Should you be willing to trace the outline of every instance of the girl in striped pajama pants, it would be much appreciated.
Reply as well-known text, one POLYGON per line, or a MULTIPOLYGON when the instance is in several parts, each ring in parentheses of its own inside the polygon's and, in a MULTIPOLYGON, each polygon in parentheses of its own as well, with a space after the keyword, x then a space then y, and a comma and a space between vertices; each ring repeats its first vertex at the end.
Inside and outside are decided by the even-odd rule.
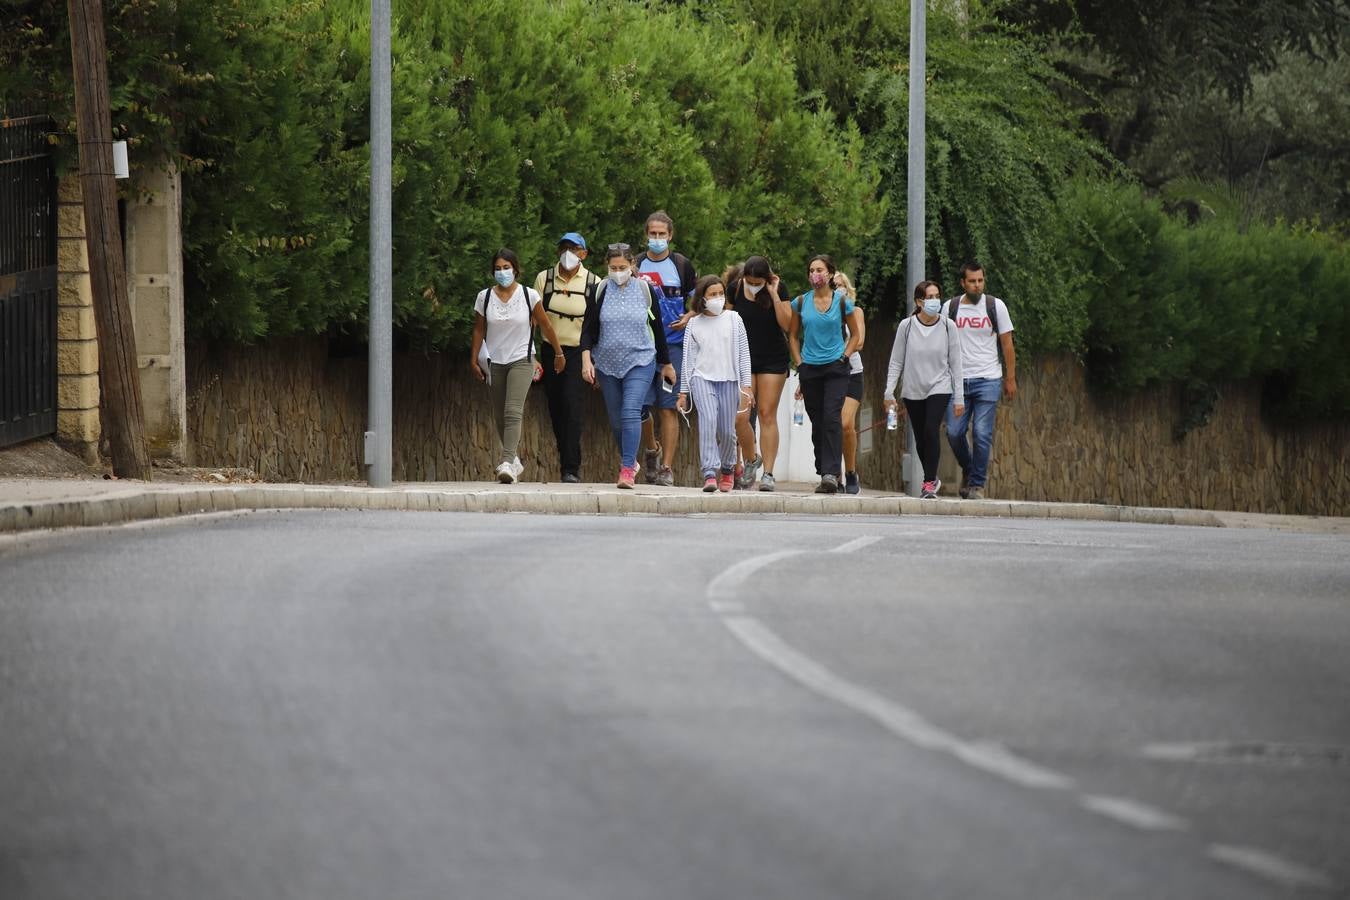
POLYGON ((683 368, 680 382, 688 389, 679 396, 679 409, 689 412, 691 396, 699 415, 700 458, 705 481, 703 490, 728 492, 732 489, 737 450, 735 423, 743 398, 752 403, 749 347, 744 323, 735 312, 725 311, 726 286, 718 276, 707 276, 698 282, 691 305, 694 314, 685 329, 683 368))

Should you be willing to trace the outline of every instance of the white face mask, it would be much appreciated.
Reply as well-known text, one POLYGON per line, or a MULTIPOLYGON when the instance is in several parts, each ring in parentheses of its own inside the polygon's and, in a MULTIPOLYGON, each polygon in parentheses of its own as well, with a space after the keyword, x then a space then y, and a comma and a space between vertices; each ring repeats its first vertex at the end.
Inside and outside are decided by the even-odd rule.
POLYGON ((707 312, 714 316, 720 315, 723 311, 725 306, 725 296, 719 296, 715 297, 709 297, 705 298, 705 307, 707 312))
POLYGON ((764 285, 755 285, 747 282, 745 286, 751 297, 754 297, 763 289, 764 285))
POLYGON ((923 312, 930 316, 936 316, 940 313, 942 302, 940 298, 931 298, 925 298, 922 306, 923 312))
POLYGON ((632 272, 631 268, 615 271, 610 272, 611 279, 620 287, 625 286, 631 278, 632 272))
POLYGON ((560 257, 560 266, 565 271, 571 271, 577 268, 580 263, 580 258, 573 252, 569 250, 563 252, 560 257))

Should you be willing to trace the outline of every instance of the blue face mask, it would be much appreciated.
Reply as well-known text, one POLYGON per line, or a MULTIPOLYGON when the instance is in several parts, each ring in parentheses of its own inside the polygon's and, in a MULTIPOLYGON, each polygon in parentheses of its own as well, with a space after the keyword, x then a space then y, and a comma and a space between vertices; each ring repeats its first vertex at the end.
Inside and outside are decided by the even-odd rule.
POLYGON ((509 287, 515 280, 514 270, 510 268, 505 269, 498 269, 494 270, 494 277, 498 284, 503 288, 509 287))
POLYGON ((939 315, 942 306, 942 302, 940 298, 925 298, 923 305, 923 312, 930 316, 935 316, 939 315))
POLYGON ((665 253, 669 247, 669 241, 666 239, 652 238, 648 240, 648 247, 651 252, 659 255, 665 253))

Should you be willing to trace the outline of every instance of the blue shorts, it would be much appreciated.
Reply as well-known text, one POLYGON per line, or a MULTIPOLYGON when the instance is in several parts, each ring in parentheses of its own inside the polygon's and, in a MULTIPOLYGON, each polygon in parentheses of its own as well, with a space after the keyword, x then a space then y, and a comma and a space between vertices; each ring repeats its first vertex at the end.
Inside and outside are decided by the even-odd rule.
POLYGON ((649 404, 655 408, 675 410, 677 406, 678 395, 682 388, 678 382, 683 360, 683 347, 682 343, 668 345, 668 350, 671 362, 675 369, 677 381, 672 391, 665 391, 662 384, 663 379, 659 366, 654 379, 652 390, 649 394, 649 404))

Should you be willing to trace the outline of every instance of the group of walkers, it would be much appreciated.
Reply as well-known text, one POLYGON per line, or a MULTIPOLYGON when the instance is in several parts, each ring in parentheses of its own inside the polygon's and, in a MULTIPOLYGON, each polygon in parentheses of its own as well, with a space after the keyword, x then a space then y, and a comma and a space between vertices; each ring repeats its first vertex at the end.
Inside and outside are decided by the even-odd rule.
MULTIPOLYGON (((858 493, 856 417, 864 394, 861 352, 867 332, 852 282, 827 254, 812 256, 807 265, 808 291, 793 298, 765 256, 753 256, 717 275, 699 276, 688 258, 671 250, 676 225, 663 210, 647 218, 645 251, 637 252, 625 242, 605 246, 603 279, 584 266, 591 249, 582 235, 569 231, 558 240, 558 261, 524 286, 516 253, 503 248, 493 256, 494 284, 476 296, 471 363, 475 376, 489 384, 499 448, 495 477, 503 483, 516 483, 524 469, 517 454, 526 395, 532 381, 542 381, 558 450, 562 482, 579 483, 587 385, 602 391, 620 462, 616 486, 632 489, 640 476, 649 484, 671 485, 682 415, 697 410, 703 491, 775 490, 774 469, 779 448, 778 408, 791 367, 799 374, 799 397, 811 422, 819 493, 858 493)), ((1004 301, 984 294, 984 271, 970 262, 961 270, 962 295, 944 303, 939 285, 926 280, 915 289, 915 310, 898 327, 886 379, 886 409, 910 416, 924 473, 923 496, 936 498, 940 427, 945 417, 951 447, 962 470, 961 497, 983 497, 999 392, 1011 398, 1016 392, 1012 323, 1004 301), (893 399, 898 385, 904 405, 893 399)))

